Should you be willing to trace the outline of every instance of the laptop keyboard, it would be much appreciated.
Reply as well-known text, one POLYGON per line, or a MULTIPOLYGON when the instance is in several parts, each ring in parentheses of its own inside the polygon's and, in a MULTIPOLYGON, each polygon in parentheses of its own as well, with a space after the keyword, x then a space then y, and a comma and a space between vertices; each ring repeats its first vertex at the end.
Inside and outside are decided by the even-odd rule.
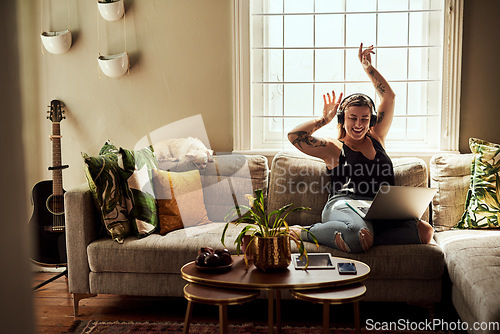
POLYGON ((369 207, 358 207, 359 210, 366 215, 369 209, 369 207))

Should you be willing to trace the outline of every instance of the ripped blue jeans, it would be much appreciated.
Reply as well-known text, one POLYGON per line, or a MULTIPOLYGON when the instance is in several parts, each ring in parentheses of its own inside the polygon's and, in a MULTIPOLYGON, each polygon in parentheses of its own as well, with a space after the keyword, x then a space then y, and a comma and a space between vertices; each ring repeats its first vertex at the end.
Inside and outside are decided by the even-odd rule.
MULTIPOLYGON (((329 198, 322 212, 322 222, 306 227, 317 239, 319 243, 339 250, 351 253, 358 253, 365 252, 374 245, 415 244, 421 243, 418 233, 417 220, 391 221, 373 221, 365 220, 345 204, 345 199, 367 199, 362 197, 351 195, 337 195, 329 198)), ((302 231, 301 236, 303 240, 311 241, 307 232, 302 231)))

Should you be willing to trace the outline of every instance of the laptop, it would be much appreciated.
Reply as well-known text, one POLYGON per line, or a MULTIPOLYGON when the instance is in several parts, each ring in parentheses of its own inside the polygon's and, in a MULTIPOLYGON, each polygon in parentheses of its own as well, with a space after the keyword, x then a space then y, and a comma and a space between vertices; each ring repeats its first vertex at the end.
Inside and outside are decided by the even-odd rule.
POLYGON ((370 220, 396 220, 417 219, 421 218, 428 206, 437 191, 436 188, 396 186, 382 185, 373 200, 345 200, 346 204, 363 218, 370 220))

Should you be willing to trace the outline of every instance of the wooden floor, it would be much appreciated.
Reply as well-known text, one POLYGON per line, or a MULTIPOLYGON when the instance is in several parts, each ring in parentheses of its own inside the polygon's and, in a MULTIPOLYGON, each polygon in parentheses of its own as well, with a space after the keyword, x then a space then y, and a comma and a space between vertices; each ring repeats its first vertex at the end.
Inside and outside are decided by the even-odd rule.
MULTIPOLYGON (((33 292, 34 300, 34 310, 36 318, 36 333, 72 333, 83 323, 89 320, 153 321, 183 321, 187 303, 183 298, 147 297, 140 297, 109 295, 100 295, 80 301, 79 317, 75 319, 73 313, 73 303, 72 296, 68 291, 67 278, 63 276, 33 292)), ((400 319, 407 319, 413 321, 422 321, 428 318, 427 309, 411 305, 396 303, 362 303, 360 304, 361 318, 361 327, 366 323, 366 319, 376 319, 376 321, 396 321, 400 319)), ((321 305, 294 300, 282 302, 282 317, 283 323, 310 324, 321 324, 321 318, 322 312, 321 305)), ((240 306, 236 305, 228 308, 228 317, 230 322, 250 322, 266 324, 267 318, 267 300, 257 300, 240 306)), ((342 327, 352 327, 353 323, 352 304, 332 306, 330 313, 333 326, 342 327)), ((216 307, 212 306, 196 304, 193 311, 193 322, 200 321, 216 322, 218 318, 218 311, 216 307)), ((448 304, 437 306, 435 317, 455 322, 458 318, 452 307, 448 304)), ((54 273, 33 273, 33 287, 54 276, 54 273)))

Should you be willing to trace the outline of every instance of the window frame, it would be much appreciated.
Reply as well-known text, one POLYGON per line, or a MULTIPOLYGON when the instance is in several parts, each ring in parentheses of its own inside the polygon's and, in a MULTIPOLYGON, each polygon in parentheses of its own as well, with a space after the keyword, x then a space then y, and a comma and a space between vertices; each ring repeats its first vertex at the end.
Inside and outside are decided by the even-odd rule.
MULTIPOLYGON (((401 156, 410 155, 425 156, 434 154, 438 152, 458 152, 459 146, 460 103, 462 58, 463 16, 463 0, 444 0, 443 72, 442 77, 441 130, 441 139, 438 150, 432 151, 414 150, 389 150, 389 154, 393 156, 401 156)), ((270 156, 277 153, 279 149, 252 149, 251 144, 251 87, 250 4, 250 0, 233 0, 233 91, 234 95, 233 106, 233 151, 244 154, 262 154, 270 156)))

